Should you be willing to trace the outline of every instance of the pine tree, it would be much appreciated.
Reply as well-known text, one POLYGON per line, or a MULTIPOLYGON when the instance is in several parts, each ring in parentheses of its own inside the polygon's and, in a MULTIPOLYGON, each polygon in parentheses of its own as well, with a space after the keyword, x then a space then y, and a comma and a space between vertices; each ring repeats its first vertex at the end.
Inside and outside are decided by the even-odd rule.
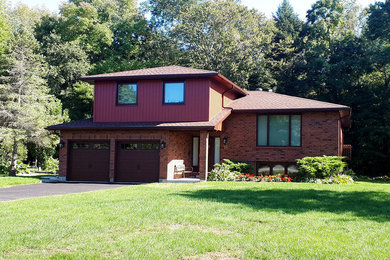
POLYGON ((3 53, 5 46, 5 44, 10 36, 10 30, 9 25, 8 18, 5 11, 4 5, 4 1, 2 0, 0 0, 0 54, 3 53))
POLYGON ((2 136, 7 141, 13 144, 10 153, 11 168, 10 175, 15 175, 16 171, 16 161, 20 152, 20 146, 28 142, 33 142, 40 146, 48 146, 53 145, 56 137, 50 134, 45 128, 48 125, 63 122, 61 103, 53 96, 49 94, 47 83, 44 77, 47 69, 41 55, 37 54, 39 46, 33 35, 31 28, 20 23, 20 27, 14 31, 12 39, 8 44, 9 48, 5 54, 5 63, 0 81, 0 125, 2 136))
POLYGON ((302 42, 301 34, 303 26, 303 21, 300 20, 290 4, 287 0, 284 0, 273 17, 277 29, 274 40, 275 44, 273 50, 272 55, 275 62, 273 68, 273 72, 278 80, 277 91, 282 93, 294 95, 299 94, 298 84, 299 69, 302 62, 302 42))

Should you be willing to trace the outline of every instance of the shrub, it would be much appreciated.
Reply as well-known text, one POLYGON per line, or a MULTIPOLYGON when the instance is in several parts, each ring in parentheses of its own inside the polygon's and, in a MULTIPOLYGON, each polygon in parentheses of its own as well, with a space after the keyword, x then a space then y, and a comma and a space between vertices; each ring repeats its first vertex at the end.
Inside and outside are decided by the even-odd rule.
POLYGON ((324 179, 318 179, 314 181, 313 180, 310 182, 314 182, 320 184, 347 184, 354 183, 354 181, 352 177, 348 175, 344 174, 339 174, 335 176, 334 176, 324 179))
POLYGON ((227 165, 223 163, 224 164, 216 164, 213 169, 208 176, 208 180, 211 181, 234 181, 239 174, 239 172, 237 172, 231 171, 227 165))
POLYGON ((253 173, 254 171, 254 169, 252 165, 248 163, 236 161, 233 161, 228 159, 224 159, 222 165, 223 165, 233 172, 246 173, 253 173))
POLYGON ((0 175, 8 175, 9 173, 10 167, 10 163, 2 160, 0 160, 0 175))
POLYGON ((26 164, 19 160, 17 160, 16 163, 16 173, 19 174, 28 174, 30 173, 29 166, 30 165, 26 164))
POLYGON ((354 180, 357 179, 357 174, 351 169, 348 169, 344 170, 343 174, 346 175, 347 175, 351 176, 354 180))
MULTIPOLYGON (((19 174, 26 174, 30 173, 29 165, 22 162, 23 161, 17 160, 16 163, 16 173, 19 174)), ((0 175, 9 175, 10 169, 11 167, 10 162, 1 161, 0 159, 0 175)))
POLYGON ((53 157, 47 157, 42 166, 43 170, 54 173, 56 173, 59 168, 59 160, 57 159, 51 158, 53 157))
POLYGON ((320 157, 305 157, 302 159, 297 160, 298 171, 297 178, 298 180, 311 179, 323 179, 332 177, 337 175, 342 172, 346 164, 342 160, 343 157, 335 156, 324 156, 320 157))
POLYGON ((368 180, 378 181, 385 182, 390 182, 390 177, 386 175, 382 176, 374 177, 371 179, 368 180))

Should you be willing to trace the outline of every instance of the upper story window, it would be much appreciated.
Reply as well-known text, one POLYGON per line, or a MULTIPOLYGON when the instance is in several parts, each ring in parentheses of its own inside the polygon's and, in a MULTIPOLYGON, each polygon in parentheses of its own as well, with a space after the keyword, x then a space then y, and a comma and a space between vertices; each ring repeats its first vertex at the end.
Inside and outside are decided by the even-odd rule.
POLYGON ((184 82, 165 82, 163 88, 164 88, 163 93, 164 93, 163 100, 164 104, 184 104, 185 102, 185 86, 184 82))
POLYGON ((286 146, 297 147, 301 146, 301 115, 258 115, 257 126, 257 146, 286 146))
POLYGON ((117 87, 117 104, 120 105, 133 105, 137 104, 137 84, 132 83, 132 84, 127 83, 125 84, 118 84, 117 87))

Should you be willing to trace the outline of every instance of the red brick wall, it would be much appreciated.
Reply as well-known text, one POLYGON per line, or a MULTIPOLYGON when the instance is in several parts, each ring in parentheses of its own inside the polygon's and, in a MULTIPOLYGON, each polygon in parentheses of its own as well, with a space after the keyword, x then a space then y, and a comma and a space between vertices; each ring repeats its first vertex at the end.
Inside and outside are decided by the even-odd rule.
POLYGON ((169 139, 167 143, 168 157, 168 163, 172 160, 184 160, 184 165, 185 163, 186 167, 191 167, 192 163, 192 139, 193 135, 190 133, 186 132, 170 131, 169 134, 169 139))
MULTIPOLYGON (((150 130, 138 131, 134 130, 130 131, 111 131, 107 130, 103 131, 95 130, 84 130, 82 131, 61 131, 61 139, 67 142, 70 140, 110 140, 111 144, 116 142, 114 141, 119 140, 159 140, 166 141, 168 138, 168 131, 148 131, 150 130)), ((66 176, 67 168, 67 158, 69 146, 68 143, 65 147, 60 150, 60 167, 59 176, 66 176)), ((168 150, 163 148, 160 152, 160 178, 166 178, 166 168, 168 157, 168 150)), ((115 148, 111 145, 110 152, 110 158, 112 158, 110 161, 110 178, 112 178, 114 174, 115 160, 115 148)))
POLYGON ((166 142, 166 149, 160 149, 160 178, 163 179, 167 178, 167 164, 172 160, 183 160, 186 165, 191 166, 192 162, 192 136, 197 134, 189 132, 169 131, 162 130, 158 131, 146 130, 97 130, 77 130, 75 131, 61 131, 61 140, 65 142, 65 147, 60 149, 60 166, 59 175, 65 177, 67 172, 67 161, 68 157, 69 141, 74 140, 109 140, 111 145, 110 150, 110 170, 109 174, 110 178, 114 178, 115 168, 115 145, 117 140, 158 140, 166 142))
MULTIPOLYGON (((256 147, 257 118, 257 114, 244 114, 234 113, 227 118, 223 124, 223 132, 211 132, 210 135, 215 136, 221 135, 221 141, 225 137, 229 137, 226 145, 221 142, 221 158, 250 162, 255 166, 256 161, 285 162, 295 162, 296 159, 308 156, 335 155, 339 154, 339 146, 343 143, 339 139, 340 133, 339 122, 339 116, 337 112, 313 112, 302 114, 302 147, 286 147, 282 148, 262 147, 256 147)), ((110 178, 114 178, 115 168, 115 146, 116 140, 158 140, 166 142, 166 148, 160 150, 160 179, 167 179, 167 164, 173 160, 183 160, 185 165, 189 167, 192 165, 192 136, 200 136, 200 156, 199 161, 200 175, 204 178, 204 170, 207 165, 205 161, 208 149, 206 147, 208 136, 206 131, 199 132, 171 131, 161 130, 157 131, 149 130, 91 130, 85 131, 61 131, 61 138, 65 143, 65 147, 60 150, 60 176, 66 176, 67 168, 67 158, 69 145, 68 140, 110 140, 111 145, 110 156, 110 178)))
POLYGON ((255 165, 255 161, 286 162, 295 162, 296 159, 307 156, 338 155, 339 141, 338 139, 339 135, 338 121, 339 117, 338 112, 311 112, 302 114, 302 147, 286 147, 282 148, 262 147, 256 147, 257 118, 257 114, 234 113, 224 121, 223 130, 221 138, 228 137, 227 145, 221 144, 221 158, 226 158, 234 160, 246 161, 255 165))

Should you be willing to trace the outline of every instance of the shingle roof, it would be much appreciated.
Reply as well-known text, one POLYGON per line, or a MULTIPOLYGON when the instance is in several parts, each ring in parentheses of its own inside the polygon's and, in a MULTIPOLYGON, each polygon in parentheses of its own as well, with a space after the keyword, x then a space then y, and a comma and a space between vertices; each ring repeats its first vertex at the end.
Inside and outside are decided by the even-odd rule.
POLYGON ((247 91, 248 95, 241 98, 235 100, 228 105, 235 111, 247 112, 254 111, 278 111, 283 112, 296 111, 329 111, 350 110, 350 107, 343 105, 303 98, 292 96, 285 95, 272 92, 260 91, 247 91))
POLYGON ((93 119, 89 119, 74 121, 57 125, 53 125, 46 128, 46 129, 51 130, 75 130, 98 129, 159 129, 182 130, 214 130, 216 126, 228 116, 230 115, 232 109, 224 109, 209 121, 193 122, 93 122, 93 119))
POLYGON ((97 80, 128 80, 151 79, 175 79, 182 78, 180 79, 190 78, 209 77, 219 81, 225 86, 230 88, 233 86, 234 91, 235 91, 240 95, 246 95, 246 91, 242 89, 238 86, 222 75, 215 71, 199 69, 192 68, 179 66, 165 66, 163 67, 150 68, 142 69, 109 73, 86 76, 80 78, 80 80, 86 81, 91 83, 97 80))
POLYGON ((107 78, 130 78, 153 77, 174 76, 214 76, 218 75, 218 72, 214 71, 185 67, 176 66, 167 66, 163 67, 149 68, 143 69, 133 70, 117 72, 101 74, 82 77, 81 79, 84 80, 109 79, 107 78))

